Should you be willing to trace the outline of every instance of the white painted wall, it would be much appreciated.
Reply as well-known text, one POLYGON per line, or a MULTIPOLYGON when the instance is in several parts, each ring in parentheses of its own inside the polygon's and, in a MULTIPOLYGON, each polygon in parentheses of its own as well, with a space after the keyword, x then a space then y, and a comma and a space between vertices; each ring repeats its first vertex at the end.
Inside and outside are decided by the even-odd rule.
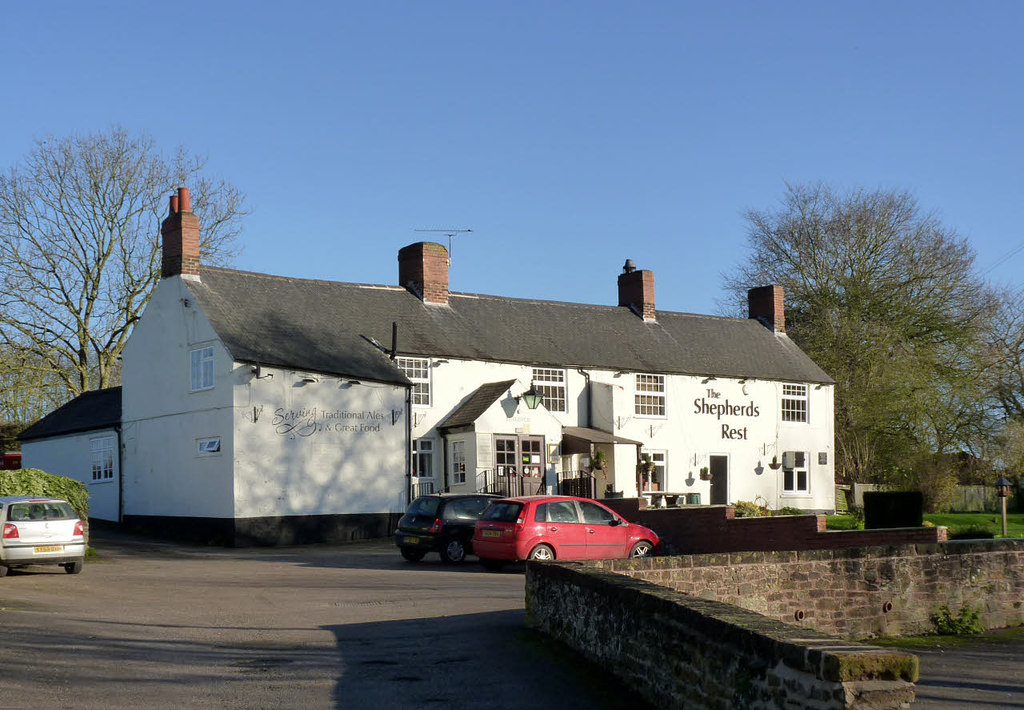
POLYGON ((90 432, 22 442, 22 467, 39 469, 49 473, 64 476, 85 483, 89 494, 89 518, 118 522, 118 486, 120 474, 120 466, 117 451, 117 435, 115 429, 99 429, 90 432), (113 439, 114 448, 113 467, 114 478, 99 481, 92 481, 92 464, 91 441, 98 437, 109 437, 113 439))
MULTIPOLYGON (((673 376, 666 377, 666 417, 645 417, 634 414, 635 374, 589 370, 593 385, 592 426, 625 438, 641 441, 646 448, 667 451, 667 481, 664 490, 700 494, 702 504, 710 502, 710 482, 700 480, 700 469, 708 465, 711 454, 729 457, 728 502, 757 499, 773 508, 788 506, 811 510, 834 510, 834 464, 833 387, 809 385, 809 423, 781 422, 781 382, 716 378, 705 383, 703 377, 673 376), (772 456, 799 449, 809 456, 810 487, 805 495, 784 495, 781 470, 769 469, 772 456), (727 404, 744 409, 721 415, 704 413, 700 400, 711 406, 727 404), (825 464, 819 464, 819 454, 824 454, 825 464)), ((413 406, 413 438, 428 437, 436 440, 434 469, 440 485, 443 461, 439 436, 434 428, 483 383, 516 379, 515 394, 528 388, 533 368, 519 365, 447 359, 432 362, 431 373, 432 407, 413 406)), ((515 433, 525 423, 542 422, 538 414, 511 416, 497 405, 478 421, 474 448, 478 470, 493 466, 489 438, 495 433, 515 433)), ((562 435, 554 430, 554 422, 567 426, 587 426, 586 378, 574 368, 566 368, 568 412, 547 414, 552 426, 544 429, 547 443, 559 443, 562 435)), ((606 447, 610 457, 608 475, 626 496, 637 495, 635 446, 606 447)), ((579 457, 566 457, 566 466, 577 467, 579 457)))
POLYGON ((162 280, 124 350, 125 513, 139 515, 213 517, 217 518, 399 512, 406 504, 406 462, 405 387, 370 383, 350 384, 350 379, 264 367, 258 380, 251 365, 234 362, 197 306, 184 278, 175 277, 162 280), (190 392, 190 351, 210 344, 214 346, 215 386, 210 391, 190 392), (221 437, 221 451, 213 454, 198 451, 198 439, 221 437))
POLYGON ((183 277, 172 277, 161 280, 126 345, 123 356, 124 513, 130 515, 176 516, 229 518, 235 515, 233 495, 233 409, 234 363, 196 303, 183 277), (215 388, 191 393, 189 351, 207 345, 214 345, 215 388), (197 439, 220 435, 223 444, 219 454, 204 456, 197 453, 197 439))
POLYGON ((407 446, 405 387, 363 382, 354 385, 350 379, 264 367, 262 380, 251 375, 251 367, 239 366, 235 371, 234 458, 237 517, 402 512, 407 504, 406 456, 407 446))

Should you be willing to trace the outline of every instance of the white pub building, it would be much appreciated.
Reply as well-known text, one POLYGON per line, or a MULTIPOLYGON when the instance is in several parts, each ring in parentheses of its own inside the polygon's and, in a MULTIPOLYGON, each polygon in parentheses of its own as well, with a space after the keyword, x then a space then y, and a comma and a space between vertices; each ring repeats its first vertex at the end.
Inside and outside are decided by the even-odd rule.
POLYGON ((84 480, 93 492, 93 516, 171 533, 238 544, 270 544, 387 535, 412 496, 424 491, 581 492, 595 496, 645 496, 653 505, 749 502, 813 511, 834 511, 833 381, 786 336, 782 288, 770 285, 749 291, 749 319, 725 318, 655 310, 654 273, 627 262, 617 279, 618 305, 590 305, 450 292, 447 251, 440 243, 415 243, 398 251, 398 286, 303 280, 201 265, 198 218, 191 213, 187 190, 181 188, 163 225, 163 275, 123 354, 123 386, 85 400, 108 403, 91 424, 81 397, 49 415, 22 434, 24 465, 84 480))

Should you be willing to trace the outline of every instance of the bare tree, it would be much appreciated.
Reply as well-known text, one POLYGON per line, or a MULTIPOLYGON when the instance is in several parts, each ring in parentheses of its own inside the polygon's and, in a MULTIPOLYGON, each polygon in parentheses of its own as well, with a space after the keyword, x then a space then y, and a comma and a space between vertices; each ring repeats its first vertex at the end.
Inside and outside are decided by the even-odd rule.
POLYGON ((789 186, 779 209, 747 212, 749 257, 724 278, 735 307, 751 285, 782 284, 786 291, 788 334, 836 380, 836 427, 839 470, 862 481, 902 471, 915 456, 963 450, 986 426, 988 394, 979 373, 984 367, 983 337, 996 300, 973 269, 974 252, 964 239, 921 210, 915 198, 906 192, 891 190, 841 192, 822 184, 789 186))
POLYGON ((230 183, 204 175, 205 160, 180 148, 169 158, 163 155, 149 136, 114 127, 105 132, 39 140, 22 161, 0 176, 0 344, 11 362, 21 362, 41 376, 32 382, 45 382, 54 376, 63 384, 67 398, 89 390, 117 384, 117 360, 132 329, 159 278, 159 225, 170 190, 179 185, 190 186, 194 210, 203 220, 202 250, 205 262, 226 263, 235 255, 234 241, 246 213, 243 194, 230 183))

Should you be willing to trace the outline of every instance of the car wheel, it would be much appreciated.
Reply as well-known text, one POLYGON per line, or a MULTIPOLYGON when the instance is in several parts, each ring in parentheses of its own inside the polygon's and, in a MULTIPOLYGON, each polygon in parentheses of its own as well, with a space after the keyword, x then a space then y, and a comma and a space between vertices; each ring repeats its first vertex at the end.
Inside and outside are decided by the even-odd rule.
POLYGON ((555 559, 555 555, 553 549, 544 543, 533 548, 528 557, 529 560, 542 561, 551 561, 555 559))
POLYGON ((466 550, 464 541, 458 538, 452 538, 446 542, 440 550, 440 555, 443 562, 450 564, 455 564, 464 561, 466 554, 466 550))
POLYGON ((402 557, 409 562, 418 562, 423 559, 426 553, 426 551, 403 547, 399 549, 402 557))
POLYGON ((500 560, 483 558, 480 560, 482 565, 486 570, 494 572, 500 571, 504 565, 504 561, 500 560))
POLYGON ((649 542, 645 540, 641 540, 634 544, 630 551, 629 558, 647 557, 653 554, 653 545, 649 542))
POLYGON ((0 578, 5 577, 10 569, 8 567, 4 565, 0 565, 0 578))
POLYGON ((76 560, 76 561, 69 563, 63 565, 66 573, 71 574, 78 574, 82 572, 85 563, 81 560, 76 560))

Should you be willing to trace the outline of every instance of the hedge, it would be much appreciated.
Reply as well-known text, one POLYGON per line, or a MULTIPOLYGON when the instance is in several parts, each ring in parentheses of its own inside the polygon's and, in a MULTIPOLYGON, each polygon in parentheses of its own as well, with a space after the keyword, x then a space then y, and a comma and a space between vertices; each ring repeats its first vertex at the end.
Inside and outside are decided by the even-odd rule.
POLYGON ((30 468, 0 472, 0 496, 41 496, 57 498, 68 501, 83 521, 87 519, 89 507, 88 500, 89 495, 86 485, 80 481, 30 468))

